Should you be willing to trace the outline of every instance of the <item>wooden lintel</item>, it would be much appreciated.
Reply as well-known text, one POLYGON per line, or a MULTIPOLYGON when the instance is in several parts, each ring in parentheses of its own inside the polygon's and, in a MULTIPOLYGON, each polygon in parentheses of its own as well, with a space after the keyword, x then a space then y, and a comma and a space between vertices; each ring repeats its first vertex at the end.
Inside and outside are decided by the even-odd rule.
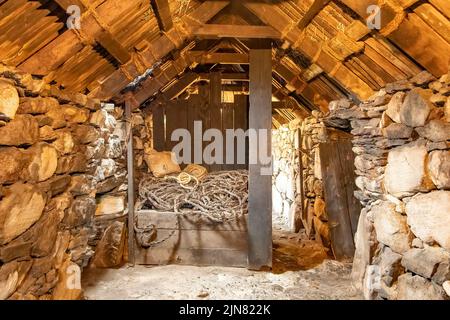
MULTIPOLYGON (((237 82, 241 81, 248 82, 249 80, 249 75, 246 73, 222 73, 222 81, 233 81, 237 82)), ((208 73, 201 73, 200 75, 199 73, 200 79, 201 80, 205 80, 209 81, 210 77, 210 74, 208 73)))
POLYGON ((281 33, 269 26, 258 26, 236 25, 205 24, 194 30, 193 35, 198 37, 207 38, 241 38, 246 39, 246 38, 269 39, 281 39, 281 33))

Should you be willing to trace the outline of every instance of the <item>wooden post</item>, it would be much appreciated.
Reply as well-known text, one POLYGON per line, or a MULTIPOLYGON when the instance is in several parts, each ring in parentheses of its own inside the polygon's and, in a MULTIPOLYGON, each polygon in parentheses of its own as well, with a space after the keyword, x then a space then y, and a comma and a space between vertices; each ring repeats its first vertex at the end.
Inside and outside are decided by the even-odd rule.
POLYGON ((135 252, 134 221, 135 207, 134 172, 134 151, 133 147, 132 116, 132 112, 133 104, 131 99, 128 96, 125 100, 125 113, 127 124, 127 132, 130 134, 127 134, 127 160, 128 182, 128 256, 129 264, 134 265, 135 263, 135 252))
MULTIPOLYGON (((261 163, 260 156, 256 162, 253 156, 250 157, 251 163, 249 166, 249 215, 248 219, 249 245, 248 261, 250 269, 259 270, 272 266, 272 177, 271 172, 261 172, 269 165, 261 163)), ((268 130, 268 139, 259 139, 250 133, 249 145, 251 155, 258 154, 263 144, 267 144, 267 149, 268 155, 271 155, 272 101, 272 51, 270 47, 270 43, 265 43, 263 49, 258 49, 250 50, 250 99, 249 122, 249 129, 258 132, 261 130, 268 130)))

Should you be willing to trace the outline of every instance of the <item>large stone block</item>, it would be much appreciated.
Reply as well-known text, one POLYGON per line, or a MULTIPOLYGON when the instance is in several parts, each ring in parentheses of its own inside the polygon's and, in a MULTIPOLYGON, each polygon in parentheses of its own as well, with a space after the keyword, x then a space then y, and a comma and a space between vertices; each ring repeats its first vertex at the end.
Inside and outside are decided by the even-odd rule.
POLYGON ((14 119, 17 110, 19 106, 19 96, 16 88, 11 84, 5 81, 0 81, 0 119, 3 118, 10 119, 14 119))
POLYGON ((407 203, 406 208, 407 219, 408 223, 411 227, 412 232, 423 241, 431 244, 435 242, 450 251, 450 191, 434 191, 429 193, 415 196, 407 203))
POLYGON ((403 254, 402 265, 409 271, 429 279, 431 279, 440 284, 449 279, 450 275, 449 269, 450 257, 450 253, 445 250, 445 249, 437 247, 426 247, 422 249, 413 248, 403 254))
POLYGON ((38 123, 33 116, 29 115, 17 115, 14 120, 13 120, 2 127, 0 127, 0 145, 13 146, 30 145, 38 141, 39 137, 39 128, 38 123))
POLYGON ((430 190, 433 187, 431 183, 427 178, 425 172, 425 162, 427 155, 427 149, 424 143, 418 142, 414 142, 391 150, 388 155, 388 162, 385 173, 384 184, 387 192, 397 197, 402 197, 411 193, 430 190))
POLYGON ((446 299, 445 293, 442 287, 418 275, 413 276, 411 273, 407 273, 399 277, 398 284, 398 300, 442 300, 446 299))
POLYGON ((412 236, 409 230, 406 217, 400 214, 395 211, 395 205, 389 202, 382 202, 373 206, 371 210, 374 218, 374 224, 378 241, 391 248, 394 252, 403 253, 410 249, 412 240, 412 236))
POLYGON ((423 127, 416 128, 416 132, 417 131, 421 137, 425 138, 434 142, 439 142, 443 141, 450 140, 450 123, 445 122, 440 120, 432 120, 423 127))
POLYGON ((405 100, 402 105, 399 112, 401 123, 405 124, 411 127, 420 127, 425 125, 426 121, 431 110, 433 106, 430 99, 433 94, 431 90, 426 90, 417 88, 410 91, 406 96, 405 100))
POLYGON ((401 123, 400 114, 400 110, 401 108, 406 94, 403 92, 398 92, 393 95, 391 100, 388 104, 386 112, 390 119, 397 123, 401 123))
POLYGON ((429 158, 428 165, 428 169, 431 179, 438 189, 450 189, 450 151, 434 151, 430 153, 429 158))

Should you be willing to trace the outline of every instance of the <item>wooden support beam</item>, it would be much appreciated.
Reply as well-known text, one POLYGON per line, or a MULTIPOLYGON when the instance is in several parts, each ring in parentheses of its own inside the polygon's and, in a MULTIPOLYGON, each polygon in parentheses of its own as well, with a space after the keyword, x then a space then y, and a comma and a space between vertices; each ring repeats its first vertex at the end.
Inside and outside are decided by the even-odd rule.
POLYGON ((250 152, 249 179, 249 213, 248 217, 249 247, 249 255, 248 260, 250 269, 260 270, 272 266, 272 176, 271 163, 264 163, 263 159, 257 156, 261 151, 267 151, 267 155, 271 155, 271 143, 272 113, 272 51, 269 47, 268 49, 258 49, 250 51, 250 95, 249 128, 258 132, 261 130, 267 130, 267 135, 266 139, 259 139, 251 135, 249 140, 250 152))
MULTIPOLYGON (((222 73, 222 81, 233 81, 237 82, 242 81, 247 82, 249 81, 249 77, 247 73, 222 73)), ((200 75, 200 79, 203 80, 208 80, 208 82, 210 78, 210 74, 208 73, 202 73, 198 75, 200 75)))
POLYGON ((266 39, 281 39, 281 33, 269 26, 259 26, 237 25, 205 24, 194 30, 193 35, 198 37, 205 38, 241 38, 245 39, 249 38, 266 39))
POLYGON ((320 12, 330 1, 331 0, 314 0, 313 4, 311 6, 303 17, 298 24, 298 28, 302 29, 301 30, 305 29, 320 12))
POLYGON ((127 160, 128 182, 128 260, 129 264, 134 265, 135 263, 135 244, 134 227, 135 205, 135 193, 134 176, 135 178, 134 169, 134 152, 133 145, 132 122, 132 118, 133 100, 130 96, 125 99, 125 114, 127 121, 127 135, 128 139, 127 144, 127 160))
POLYGON ((197 63, 201 65, 208 64, 249 64, 249 59, 248 54, 232 53, 213 53, 193 51, 191 53, 194 58, 193 58, 197 63))
POLYGON ((151 0, 151 5, 155 14, 157 18, 159 27, 160 27, 161 31, 166 31, 170 30, 173 26, 173 22, 170 10, 170 8, 168 0, 151 0))

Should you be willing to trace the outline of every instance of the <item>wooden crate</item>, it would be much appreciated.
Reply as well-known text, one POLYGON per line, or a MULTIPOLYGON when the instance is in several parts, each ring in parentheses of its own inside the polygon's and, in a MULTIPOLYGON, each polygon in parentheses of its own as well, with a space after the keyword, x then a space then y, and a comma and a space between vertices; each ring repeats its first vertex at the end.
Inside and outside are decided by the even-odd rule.
POLYGON ((205 218, 177 215, 172 212, 161 212, 150 210, 137 211, 138 228, 154 223, 157 229, 157 240, 164 239, 173 232, 172 236, 163 242, 146 249, 136 243, 136 263, 146 265, 163 265, 172 264, 206 266, 216 266, 247 267, 248 246, 247 242, 247 217, 231 222, 220 224, 215 223, 205 218))

